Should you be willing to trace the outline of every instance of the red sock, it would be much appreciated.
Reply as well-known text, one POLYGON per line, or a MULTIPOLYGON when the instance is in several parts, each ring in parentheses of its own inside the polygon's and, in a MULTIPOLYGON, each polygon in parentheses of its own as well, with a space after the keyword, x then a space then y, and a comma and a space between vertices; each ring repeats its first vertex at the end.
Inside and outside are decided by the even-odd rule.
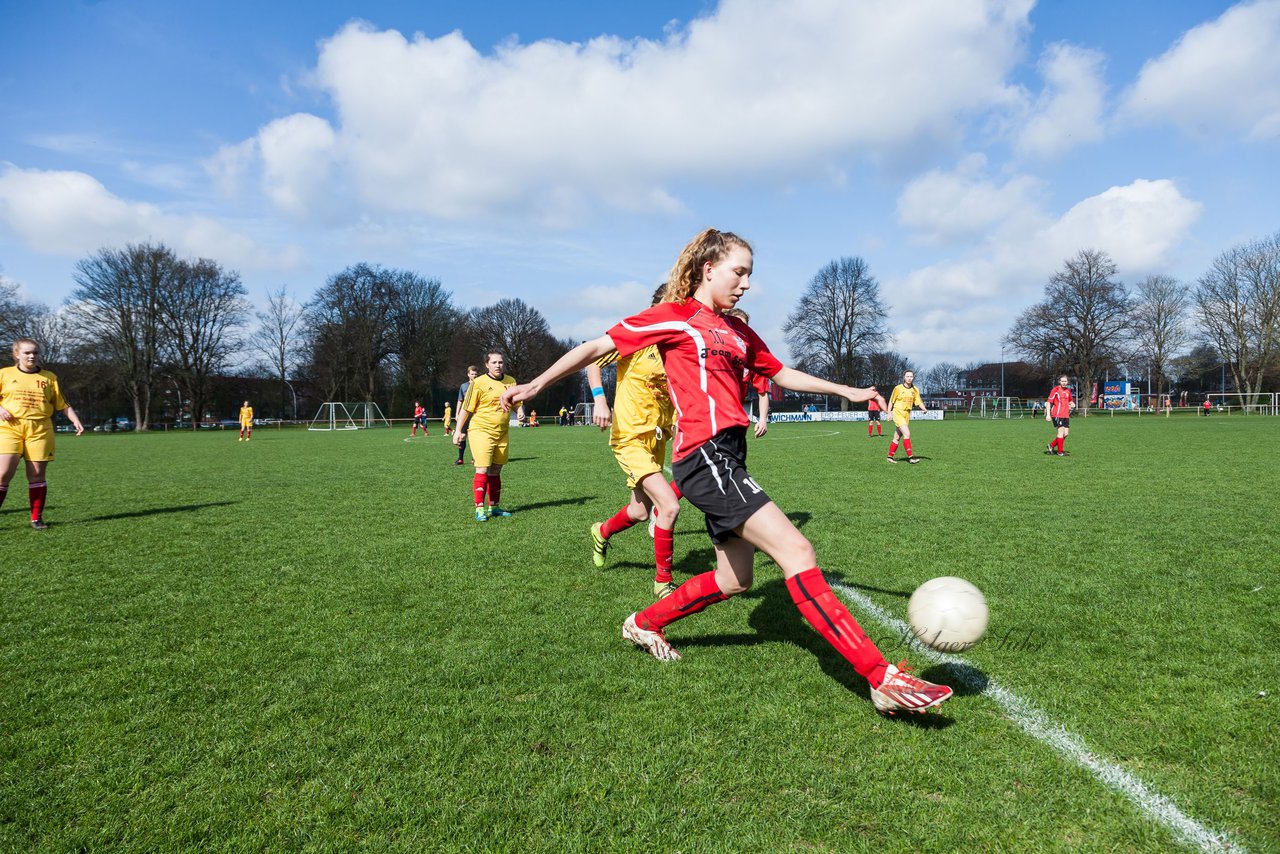
POLYGON ((908 457, 914 456, 910 439, 904 439, 903 443, 903 447, 908 457))
POLYGON ((683 497, 683 493, 677 485, 673 479, 669 484, 678 501, 683 497))
POLYGON ((889 457, 893 457, 895 455, 898 445, 897 441, 891 441, 888 454, 889 457))
POLYGON ((868 425, 868 436, 871 437, 873 430, 874 426, 874 422, 869 422, 868 425))
POLYGON ((664 584, 672 581, 673 545, 673 531, 657 525, 654 530, 654 547, 656 570, 655 581, 664 584))
POLYGON ((501 475, 489 475, 487 478, 487 490, 489 498, 489 503, 491 507, 495 507, 500 506, 501 482, 501 475))
POLYGON ((475 501, 475 506, 479 507, 483 506, 488 483, 488 477, 487 473, 475 473, 473 480, 473 490, 475 501))
POLYGON ((816 567, 797 574, 786 581, 793 600, 804 617, 874 688, 883 682, 887 661, 847 609, 831 590, 820 570, 816 567))
POLYGON ((1058 448, 1059 452, 1065 453, 1065 437, 1059 437, 1057 441, 1058 443, 1058 448))
POLYGON ((877 422, 876 426, 877 430, 877 436, 881 436, 883 435, 882 431, 882 427, 880 422, 877 422))
POLYGON ((2 506, 6 497, 7 497, 8 487, 4 486, 0 488, 0 506, 2 506))
POLYGON ((31 519, 34 521, 41 520, 47 492, 47 482, 29 483, 29 497, 31 509, 31 519))
POLYGON ((709 571, 689 579, 671 595, 659 600, 637 614, 636 621, 640 628, 648 630, 659 630, 680 619, 704 610, 711 605, 728 599, 715 582, 714 571, 709 571))
POLYGON ((628 512, 628 506, 623 506, 620 510, 602 524, 601 529, 601 535, 607 539, 613 535, 629 528, 636 524, 636 520, 631 519, 628 512))

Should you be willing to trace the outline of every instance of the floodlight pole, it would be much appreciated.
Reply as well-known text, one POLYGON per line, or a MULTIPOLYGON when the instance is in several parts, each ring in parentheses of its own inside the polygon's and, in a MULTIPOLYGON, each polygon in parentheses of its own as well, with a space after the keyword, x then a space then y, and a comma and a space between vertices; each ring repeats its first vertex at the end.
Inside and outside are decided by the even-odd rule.
POLYGON ((1001 397, 1005 397, 1004 362, 1004 346, 1002 343, 1001 352, 1001 397))
POLYGON ((292 396, 293 410, 293 420, 297 422, 297 403, 296 392, 291 384, 286 378, 282 377, 282 379, 289 388, 292 396))

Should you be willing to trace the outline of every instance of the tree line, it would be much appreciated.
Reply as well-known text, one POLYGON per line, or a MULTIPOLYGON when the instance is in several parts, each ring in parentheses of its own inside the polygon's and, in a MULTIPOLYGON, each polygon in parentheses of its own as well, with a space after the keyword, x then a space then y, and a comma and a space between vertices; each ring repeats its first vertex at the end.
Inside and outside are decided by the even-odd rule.
MULTIPOLYGON (((1002 340, 1011 353, 1028 361, 1007 366, 1017 387, 1037 386, 1040 394, 1055 374, 1066 373, 1076 380, 1087 412, 1089 392, 1103 376, 1149 377, 1153 393, 1168 393, 1176 382, 1197 391, 1226 384, 1207 382, 1218 370, 1223 381, 1229 373, 1232 388, 1247 397, 1280 388, 1280 235, 1249 241, 1219 254, 1193 285, 1162 275, 1149 275, 1130 288, 1117 279, 1117 266, 1107 253, 1093 249, 1081 250, 1048 278, 1042 300, 1022 311, 1002 340)), ((879 285, 863 258, 846 257, 831 262, 812 277, 783 328, 797 367, 834 381, 859 386, 891 387, 912 364, 910 359, 886 347, 893 339, 879 285)), ((922 386, 931 394, 944 394, 976 380, 994 384, 996 370, 1004 372, 1006 365, 938 363, 925 372, 916 368, 922 386)))
MULTIPOLYGON (((46 364, 76 366, 67 388, 126 402, 137 430, 146 430, 156 414, 201 418, 215 410, 230 410, 252 379, 254 390, 274 389, 274 398, 258 410, 296 418, 321 401, 376 401, 395 414, 419 399, 435 413, 455 394, 468 365, 480 364, 489 349, 504 352, 508 373, 525 380, 541 372, 576 343, 555 338, 541 312, 519 299, 503 299, 487 307, 460 307, 438 279, 360 262, 329 277, 306 302, 298 302, 283 286, 269 294, 265 309, 254 313, 239 275, 208 258, 180 258, 165 245, 148 243, 101 250, 77 262, 70 299, 58 309, 22 300, 12 285, 0 285, 0 336, 30 336, 41 343, 46 364), (161 388, 177 391, 182 404, 156 403, 161 388)), ((1280 372, 1280 233, 1238 245, 1220 254, 1193 284, 1154 274, 1129 287, 1117 279, 1117 266, 1105 251, 1081 249, 1048 278, 1042 299, 1020 313, 1000 343, 1025 361, 1007 365, 1015 384, 1042 385, 1059 372, 1075 378, 1087 408, 1089 390, 1105 375, 1150 377, 1153 391, 1164 393, 1178 383, 1201 392, 1213 374, 1247 396, 1276 388, 1280 372)), ((930 395, 954 391, 984 367, 941 362, 924 371, 890 347, 894 339, 879 283, 862 257, 840 257, 811 277, 783 328, 797 368, 843 384, 889 388, 910 368, 930 395)), ((549 412, 583 397, 572 378, 545 392, 531 407, 549 412)))
MULTIPOLYGON (((504 352, 508 373, 523 378, 540 373, 575 343, 554 338, 543 315, 520 299, 503 299, 489 306, 469 308, 458 305, 439 280, 408 271, 358 263, 330 276, 308 301, 298 302, 283 286, 269 294, 265 309, 254 313, 239 275, 208 258, 183 259, 161 243, 102 249, 75 264, 73 292, 59 310, 19 299, 14 286, 0 286, 0 332, 10 339, 24 335, 40 341, 46 365, 74 367, 63 382, 79 401, 80 393, 130 408, 134 430, 147 430, 156 417, 197 422, 234 409, 242 396, 272 388, 271 400, 256 402, 257 411, 288 418, 307 417, 320 401, 376 401, 394 415, 418 399, 436 415, 454 398, 469 365, 481 365, 488 349, 504 352), (159 393, 176 390, 181 406, 159 393)), ((547 410, 577 395, 569 382, 544 392, 547 410)))

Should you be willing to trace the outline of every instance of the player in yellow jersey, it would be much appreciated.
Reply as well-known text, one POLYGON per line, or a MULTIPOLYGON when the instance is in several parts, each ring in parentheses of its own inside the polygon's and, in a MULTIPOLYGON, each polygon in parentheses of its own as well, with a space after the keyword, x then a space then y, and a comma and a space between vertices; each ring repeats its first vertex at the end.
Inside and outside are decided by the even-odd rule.
POLYGON ((11 480, 16 471, 19 458, 25 459, 31 514, 31 527, 39 531, 48 528, 42 517, 47 495, 46 468, 54 456, 54 431, 52 416, 55 411, 61 411, 74 426, 77 437, 83 433, 83 427, 76 413, 63 397, 56 376, 52 373, 39 367, 39 345, 34 339, 20 337, 13 345, 14 366, 0 369, 0 505, 4 501, 11 480))
MULTIPOLYGON (((678 587, 672 578, 673 532, 679 513, 679 494, 663 473, 668 445, 674 430, 675 414, 667 386, 665 370, 657 346, 650 346, 622 358, 615 352, 607 354, 586 368, 594 399, 593 423, 602 429, 610 429, 610 446, 631 490, 630 501, 606 521, 592 525, 593 563, 603 568, 611 536, 651 518, 655 560, 654 595, 661 599, 678 587), (617 380, 614 406, 611 413, 602 385, 602 367, 617 363, 617 380)), ((665 284, 654 293, 653 304, 661 300, 665 284)))
POLYGON ((444 435, 449 435, 451 431, 452 419, 452 409, 450 404, 446 403, 444 407, 443 420, 444 435))
MULTIPOLYGON (((511 512, 500 507, 501 481, 500 476, 502 467, 508 459, 509 414, 501 407, 500 398, 506 389, 517 384, 516 380, 504 373, 504 355, 497 352, 489 352, 485 362, 486 373, 470 381, 468 390, 459 412, 454 441, 460 446, 465 436, 471 452, 476 471, 473 483, 476 521, 485 521, 491 517, 510 517, 511 512), (484 509, 487 495, 489 510, 484 509)), ((517 417, 523 417, 522 406, 517 417)))
POLYGON ((239 436, 238 441, 250 441, 253 423, 253 410, 249 402, 246 399, 239 411, 239 436))
POLYGON ((917 387, 914 386, 914 371, 905 371, 902 384, 895 386, 888 401, 888 407, 891 412, 895 426, 895 430, 888 452, 887 460, 892 463, 896 463, 895 454, 900 440, 907 454, 907 461, 913 465, 921 460, 913 454, 909 425, 912 409, 918 405, 923 412, 928 411, 917 387))

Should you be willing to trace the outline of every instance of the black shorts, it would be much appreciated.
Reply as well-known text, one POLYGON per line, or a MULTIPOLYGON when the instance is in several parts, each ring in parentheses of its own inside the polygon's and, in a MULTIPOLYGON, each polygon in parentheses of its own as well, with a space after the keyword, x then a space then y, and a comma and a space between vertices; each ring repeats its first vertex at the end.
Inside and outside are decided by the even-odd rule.
POLYGON ((868 410, 869 420, 874 421, 881 421, 881 410, 868 410))
POLYGON ((1056 428, 1069 428, 1069 418, 1053 418, 1052 420, 1053 424, 1056 428))
POLYGON ((704 513, 706 529, 713 542, 719 544, 737 535, 734 531, 771 500, 746 471, 746 427, 733 427, 721 432, 673 465, 674 478, 684 497, 704 513))

